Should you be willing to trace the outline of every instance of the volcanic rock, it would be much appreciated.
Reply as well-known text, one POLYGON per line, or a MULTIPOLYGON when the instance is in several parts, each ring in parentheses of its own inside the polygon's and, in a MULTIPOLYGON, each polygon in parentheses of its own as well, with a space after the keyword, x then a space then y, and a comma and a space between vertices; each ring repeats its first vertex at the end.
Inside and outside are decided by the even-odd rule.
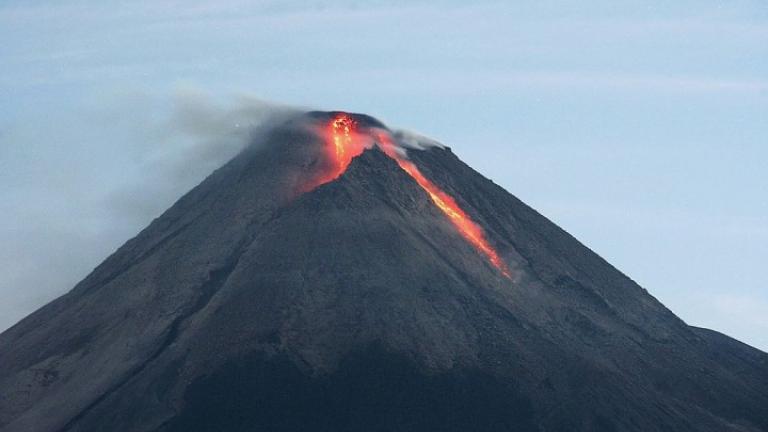
MULTIPOLYGON (((375 146, 355 157, 342 175, 305 193, 300 186, 324 165, 321 139, 307 125, 329 117, 315 112, 282 125, 211 175, 107 259, 72 290, 0 334, 0 431, 147 431, 768 431, 768 355, 716 332, 687 325, 641 287, 553 223, 462 162, 447 148, 408 149, 408 158, 472 218, 511 270, 508 279, 465 240, 419 185, 395 161, 375 146)), ((376 128, 382 124, 359 116, 376 128)))

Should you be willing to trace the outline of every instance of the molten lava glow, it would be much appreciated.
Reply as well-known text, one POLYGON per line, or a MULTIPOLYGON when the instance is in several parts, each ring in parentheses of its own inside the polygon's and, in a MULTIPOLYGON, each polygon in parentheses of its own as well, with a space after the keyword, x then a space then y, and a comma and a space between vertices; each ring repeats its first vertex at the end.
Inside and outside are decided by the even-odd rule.
MULTIPOLYGON (((442 190, 423 175, 416 165, 399 152, 397 147, 388 132, 379 129, 373 131, 381 148, 386 155, 395 160, 402 169, 413 178, 422 189, 426 192, 437 207, 456 228, 458 232, 496 268, 507 278, 511 278, 511 274, 509 269, 486 239, 483 229, 478 225, 460 208, 455 199, 442 190)), ((358 156, 371 142, 369 134, 361 134, 358 130, 358 124, 355 119, 345 113, 339 113, 331 120, 323 131, 326 144, 326 162, 329 166, 327 170, 309 186, 307 191, 335 179, 345 172, 354 157, 358 156)))
POLYGON ((398 153, 393 142, 387 133, 381 132, 377 134, 383 151, 397 162, 399 166, 415 180, 421 188, 425 190, 439 210, 443 212, 464 238, 488 259, 488 261, 506 277, 511 279, 511 274, 507 266, 501 259, 498 254, 488 242, 481 227, 474 222, 460 207, 453 198, 424 176, 415 164, 398 153))
POLYGON ((348 149, 352 149, 352 132, 356 125, 355 121, 346 114, 339 114, 330 124, 331 134, 334 146, 333 150, 334 154, 334 161, 337 166, 337 176, 344 172, 351 161, 352 157, 348 149))
POLYGON ((324 133, 326 142, 332 144, 326 147, 327 161, 331 166, 308 188, 310 189, 333 180, 345 172, 352 159, 362 153, 366 146, 367 137, 361 136, 357 130, 357 122, 350 116, 344 113, 340 113, 330 121, 324 133))

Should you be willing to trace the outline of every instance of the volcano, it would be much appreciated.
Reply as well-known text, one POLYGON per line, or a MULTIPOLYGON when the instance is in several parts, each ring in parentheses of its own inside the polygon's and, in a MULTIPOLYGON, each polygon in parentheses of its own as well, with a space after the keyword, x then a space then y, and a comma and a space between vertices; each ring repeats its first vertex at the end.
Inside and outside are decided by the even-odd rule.
POLYGON ((338 112, 303 113, 273 128, 215 172, 114 253, 68 293, 45 306, 0 335, 0 431, 152 431, 768 431, 768 355, 717 332, 687 325, 646 291, 556 225, 459 160, 449 148, 410 142, 372 117, 338 112))

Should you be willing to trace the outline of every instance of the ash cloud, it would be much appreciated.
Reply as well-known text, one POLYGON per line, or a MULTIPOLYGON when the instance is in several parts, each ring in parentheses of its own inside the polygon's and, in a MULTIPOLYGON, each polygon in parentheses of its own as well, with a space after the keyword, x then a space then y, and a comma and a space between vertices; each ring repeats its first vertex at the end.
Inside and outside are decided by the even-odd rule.
POLYGON ((156 125, 155 135, 159 146, 143 155, 141 163, 143 174, 135 183, 115 192, 109 199, 110 205, 117 217, 127 217, 147 223, 166 209, 183 194, 201 182, 205 177, 231 159, 247 146, 259 145, 264 134, 276 126, 304 113, 306 109, 267 101, 248 95, 237 95, 231 101, 223 103, 201 90, 193 88, 183 88, 176 91, 173 102, 172 112, 168 119, 156 125))

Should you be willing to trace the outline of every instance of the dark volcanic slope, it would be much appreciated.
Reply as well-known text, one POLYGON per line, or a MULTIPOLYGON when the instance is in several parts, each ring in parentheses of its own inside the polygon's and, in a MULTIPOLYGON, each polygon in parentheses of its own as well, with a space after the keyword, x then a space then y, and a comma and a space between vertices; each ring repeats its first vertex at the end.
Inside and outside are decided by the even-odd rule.
POLYGON ((306 132, 286 125, 268 138, 274 145, 246 151, 203 182, 108 259, 73 290, 0 335, 0 430, 5 431, 543 431, 768 431, 768 355, 715 332, 687 326, 640 287, 545 218, 461 162, 448 149, 410 150, 410 156, 427 177, 451 194, 482 227, 513 271, 513 281, 503 278, 452 227, 413 180, 379 150, 369 150, 354 160, 343 177, 296 198, 292 192, 302 176, 319 165, 316 140, 306 132))

